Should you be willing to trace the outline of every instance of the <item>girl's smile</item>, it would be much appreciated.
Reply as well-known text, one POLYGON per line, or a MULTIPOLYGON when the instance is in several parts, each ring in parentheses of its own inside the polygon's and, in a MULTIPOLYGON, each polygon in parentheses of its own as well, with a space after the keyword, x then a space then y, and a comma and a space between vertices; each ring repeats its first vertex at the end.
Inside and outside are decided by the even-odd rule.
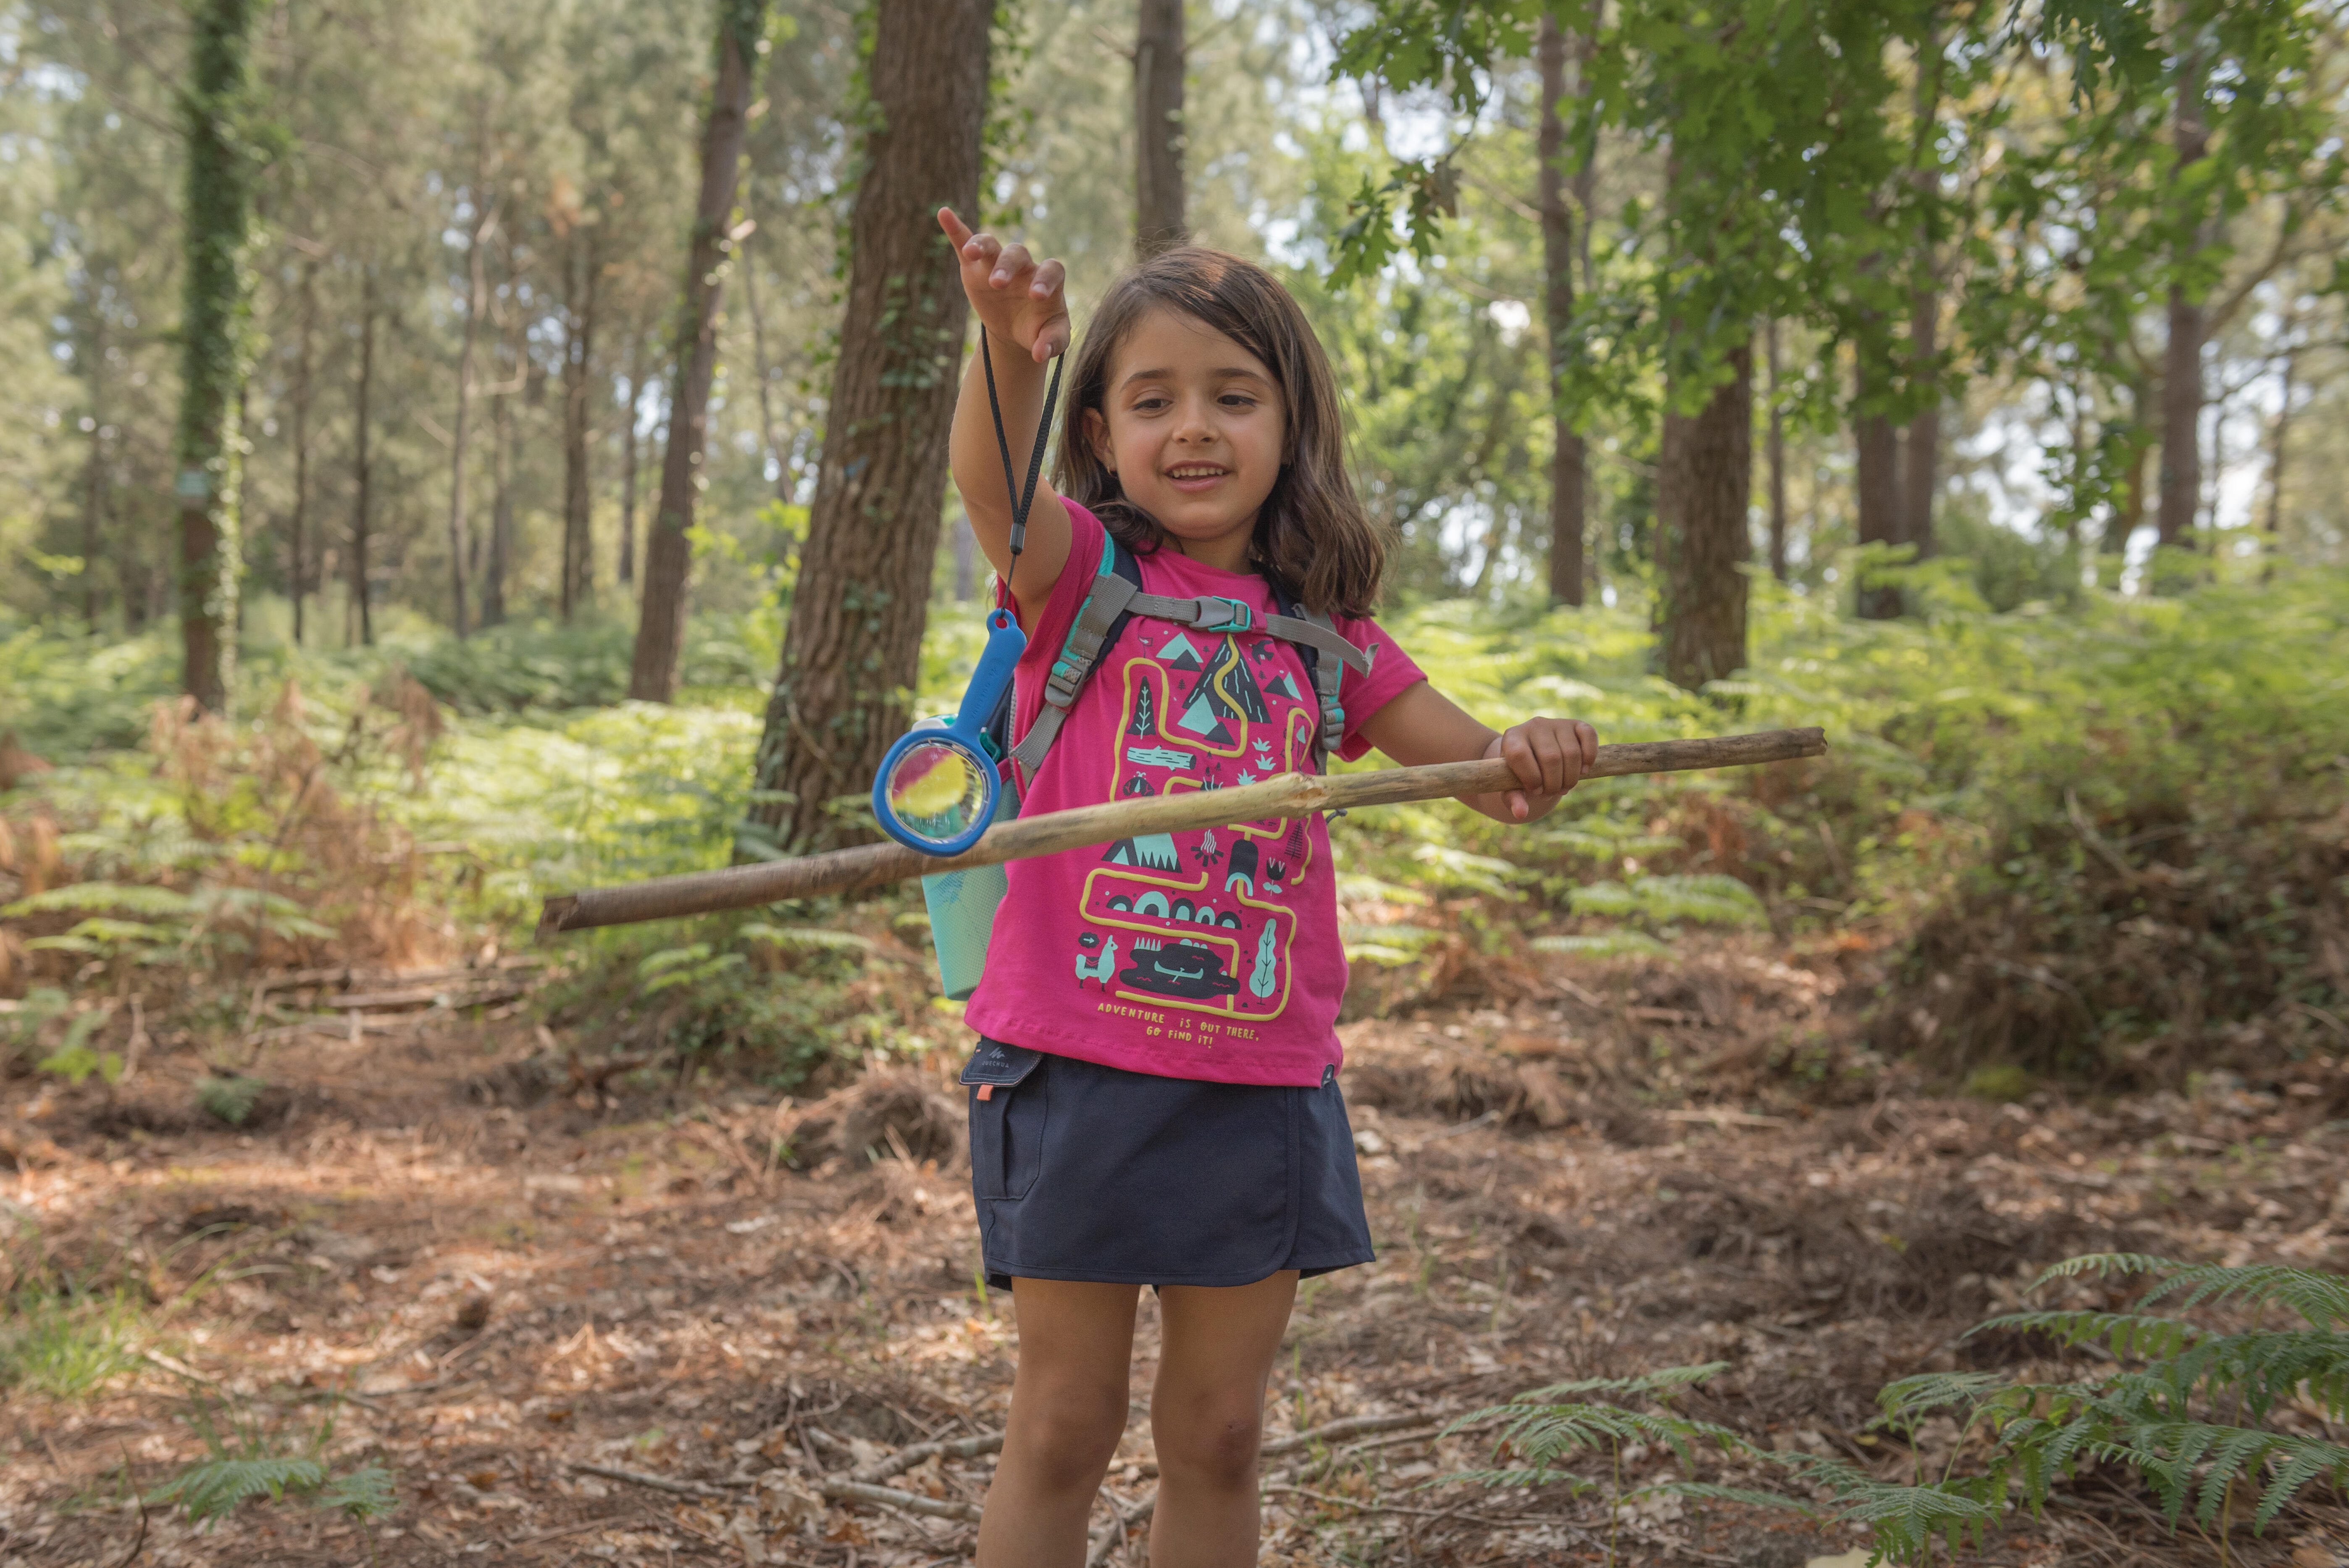
POLYGON ((1229 571, 1247 571, 1257 514, 1279 478, 1287 436, 1282 403, 1273 372, 1237 341, 1174 309, 1158 308, 1138 320, 1119 349, 1102 412, 1087 411, 1086 427, 1103 462, 1115 472, 1125 498, 1157 521, 1182 553, 1229 571))

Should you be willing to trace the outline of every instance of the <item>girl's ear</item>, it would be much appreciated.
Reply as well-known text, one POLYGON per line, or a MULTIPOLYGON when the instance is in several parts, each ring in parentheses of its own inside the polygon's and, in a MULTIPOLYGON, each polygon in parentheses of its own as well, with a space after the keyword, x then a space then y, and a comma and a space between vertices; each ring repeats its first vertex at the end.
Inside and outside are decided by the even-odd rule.
POLYGON ((1112 476, 1116 471, 1105 418, 1098 408, 1089 407, 1083 410, 1082 422, 1084 436, 1098 459, 1112 476))

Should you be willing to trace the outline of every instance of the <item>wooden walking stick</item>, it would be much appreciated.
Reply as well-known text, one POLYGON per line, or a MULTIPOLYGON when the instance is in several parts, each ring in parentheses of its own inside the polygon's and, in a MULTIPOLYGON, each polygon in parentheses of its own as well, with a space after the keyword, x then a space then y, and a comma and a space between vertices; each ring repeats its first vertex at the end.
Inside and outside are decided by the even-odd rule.
MULTIPOLYGON (((988 865, 1133 837, 1520 788, 1506 761, 1492 759, 1331 775, 1285 774, 1247 786, 1127 799, 1001 822, 961 855, 936 858, 888 841, 809 857, 732 867, 548 897, 536 930, 541 940, 566 931, 690 915, 863 890, 927 874, 988 865)), ((1753 765, 1819 756, 1827 748, 1822 729, 1805 728, 1679 740, 1602 745, 1583 779, 1753 765)))

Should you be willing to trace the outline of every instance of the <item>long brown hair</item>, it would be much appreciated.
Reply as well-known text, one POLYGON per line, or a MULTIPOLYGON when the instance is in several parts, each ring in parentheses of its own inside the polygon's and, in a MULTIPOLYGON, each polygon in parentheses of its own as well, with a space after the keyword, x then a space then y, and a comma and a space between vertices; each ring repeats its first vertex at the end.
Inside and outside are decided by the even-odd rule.
POLYGON ((1385 546, 1361 503, 1345 464, 1340 407, 1327 357, 1295 300, 1269 273, 1243 258, 1205 247, 1185 245, 1161 253, 1124 273, 1103 298, 1075 356, 1055 479, 1061 493, 1094 511, 1117 541, 1137 553, 1149 553, 1164 543, 1163 526, 1130 500, 1085 430, 1085 413, 1105 414, 1112 360, 1135 325, 1154 307, 1168 307, 1237 342, 1270 369, 1284 406, 1286 449, 1280 474, 1257 513, 1250 547, 1253 564, 1310 610, 1331 614, 1367 615, 1376 601, 1384 566, 1385 546))

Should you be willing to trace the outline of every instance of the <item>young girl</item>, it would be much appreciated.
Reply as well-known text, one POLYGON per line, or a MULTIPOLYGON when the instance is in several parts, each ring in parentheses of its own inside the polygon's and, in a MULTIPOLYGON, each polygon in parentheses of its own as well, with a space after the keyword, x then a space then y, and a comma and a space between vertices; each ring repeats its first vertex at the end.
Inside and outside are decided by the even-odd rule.
MULTIPOLYGON (((988 1280, 1014 1295, 1021 1341, 1006 1439, 978 1534, 981 1568, 1077 1568, 1095 1494, 1125 1429, 1138 1286, 1157 1286, 1164 1336, 1150 1410, 1160 1478, 1150 1553, 1154 1568, 1239 1568, 1257 1556, 1257 1463, 1263 1399, 1299 1278, 1373 1259, 1341 1090, 1334 1023, 1345 982, 1327 828, 1319 818, 1135 839, 1015 863, 968 1020, 982 1037, 969 1068, 973 1183, 988 1280)), ((1143 262, 1112 287, 1071 370, 1055 485, 1039 490, 1015 561, 1010 502, 983 368, 966 377, 952 428, 952 466, 968 516, 1030 640, 1015 681, 1014 738, 1031 733, 1084 607, 1123 551, 1146 593, 1185 602, 1186 621, 1137 614, 1105 646, 1075 696, 1024 789, 1023 813, 1251 781, 1315 766, 1325 717, 1299 643, 1265 629, 1268 618, 1297 634, 1307 614, 1332 618, 1316 668, 1343 664, 1337 756, 1378 749, 1403 765, 1505 757, 1522 788, 1467 803, 1506 823, 1538 818, 1575 784, 1598 743, 1590 725, 1539 717, 1496 735, 1437 692, 1370 614, 1383 553, 1344 468, 1339 402, 1327 360, 1294 300, 1260 267, 1193 246, 1143 262)), ((1061 268, 940 213, 988 346, 1009 450, 1029 452, 1041 418, 1047 366, 1071 340, 1061 268)))

